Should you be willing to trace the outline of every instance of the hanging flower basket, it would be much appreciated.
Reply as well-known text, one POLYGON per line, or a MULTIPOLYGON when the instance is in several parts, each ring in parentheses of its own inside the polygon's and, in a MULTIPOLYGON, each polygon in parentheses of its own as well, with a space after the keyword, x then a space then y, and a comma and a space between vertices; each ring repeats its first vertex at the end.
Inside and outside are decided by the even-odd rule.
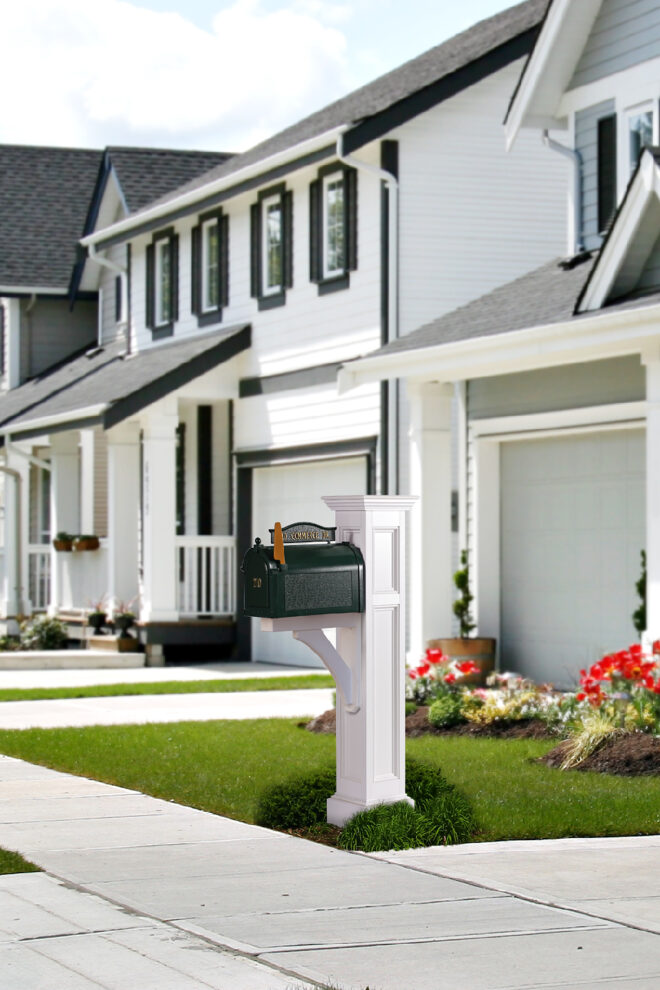
POLYGON ((73 536, 63 531, 58 533, 52 542, 56 552, 70 552, 73 548, 73 536))
POLYGON ((99 538, 94 535, 79 535, 73 541, 73 549, 76 551, 91 551, 99 549, 100 543, 99 538))

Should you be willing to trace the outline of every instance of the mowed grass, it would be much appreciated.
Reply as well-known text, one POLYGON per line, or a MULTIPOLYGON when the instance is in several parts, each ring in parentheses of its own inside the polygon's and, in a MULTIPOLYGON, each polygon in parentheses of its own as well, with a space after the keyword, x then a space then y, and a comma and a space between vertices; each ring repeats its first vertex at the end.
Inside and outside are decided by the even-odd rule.
POLYGON ((197 680, 191 681, 166 681, 158 683, 128 683, 63 687, 59 688, 11 689, 0 689, 0 702, 9 701, 23 701, 143 695, 202 693, 227 693, 257 691, 272 691, 323 688, 335 687, 332 677, 326 674, 313 674, 260 678, 197 680))
POLYGON ((0 875, 4 874, 36 872, 40 869, 34 865, 27 861, 17 853, 0 848, 0 875))
MULTIPOLYGON (((254 821, 259 794, 272 783, 304 773, 311 773, 334 764, 335 738, 306 732, 292 719, 253 720, 0 732, 0 752, 76 774, 80 774, 248 822, 254 821)), ((439 765, 448 781, 458 786, 470 800, 479 826, 474 841, 642 834, 660 833, 660 778, 622 778, 576 771, 560 772, 531 761, 552 748, 553 742, 522 740, 494 740, 459 737, 423 737, 407 741, 408 755, 439 765)))

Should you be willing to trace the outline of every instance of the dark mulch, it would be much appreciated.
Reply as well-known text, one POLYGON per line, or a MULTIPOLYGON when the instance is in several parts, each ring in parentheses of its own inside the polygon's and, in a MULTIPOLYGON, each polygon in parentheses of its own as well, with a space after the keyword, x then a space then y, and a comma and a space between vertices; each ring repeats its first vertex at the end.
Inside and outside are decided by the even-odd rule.
MULTIPOLYGON (((614 737, 607 740, 593 753, 573 769, 627 776, 660 775, 660 738, 637 732, 614 737)), ((567 742, 563 742, 537 761, 558 769, 564 758, 567 742)))
MULTIPOLYGON (((406 736, 417 737, 423 735, 458 735, 517 739, 524 738, 543 739, 552 737, 544 723, 535 719, 495 722, 488 725, 469 723, 457 725, 447 729, 437 729, 428 723, 428 707, 422 706, 406 718, 406 736)), ((336 720, 335 709, 331 709, 306 724, 306 728, 312 732, 333 734, 336 730, 336 720)))

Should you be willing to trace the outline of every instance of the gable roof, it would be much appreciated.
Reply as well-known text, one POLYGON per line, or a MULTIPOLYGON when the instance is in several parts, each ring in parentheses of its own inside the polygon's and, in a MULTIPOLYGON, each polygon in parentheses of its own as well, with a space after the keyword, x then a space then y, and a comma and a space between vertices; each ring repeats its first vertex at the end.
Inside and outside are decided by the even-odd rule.
POLYGON ((350 153, 482 79, 530 51, 549 0, 526 0, 483 21, 309 116, 152 203, 140 216, 112 226, 94 242, 103 247, 123 239, 126 231, 153 229, 148 216, 157 214, 159 222, 175 210, 179 201, 192 203, 216 191, 234 188, 245 174, 258 175, 255 185, 263 183, 265 170, 275 162, 292 162, 300 148, 314 148, 317 159, 334 154, 337 134, 347 128, 343 144, 345 153, 350 153))
POLYGON ((104 155, 116 172, 129 213, 137 212, 152 201, 165 195, 184 184, 204 174, 233 157, 231 153, 221 152, 177 150, 109 146, 104 155))
POLYGON ((61 294, 67 290, 76 253, 76 243, 83 233, 88 207, 95 185, 102 156, 102 151, 34 146, 0 145, 0 291, 28 291, 37 287, 61 294))
POLYGON ((84 352, 0 397, 0 432, 23 437, 97 424, 109 428, 250 347, 250 326, 243 324, 198 337, 148 349, 133 355, 126 354, 124 341, 120 341, 84 352))

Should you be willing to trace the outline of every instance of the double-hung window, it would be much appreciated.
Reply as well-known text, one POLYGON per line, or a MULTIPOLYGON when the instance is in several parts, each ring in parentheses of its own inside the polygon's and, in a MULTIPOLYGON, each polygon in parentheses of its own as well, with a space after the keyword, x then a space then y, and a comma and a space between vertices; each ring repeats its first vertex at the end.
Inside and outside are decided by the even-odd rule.
POLYGON ((172 227, 154 234, 151 244, 147 246, 146 261, 146 324, 151 329, 154 339, 172 335, 175 322, 178 318, 178 238, 172 227))
POLYGON ((265 309, 284 304, 286 297, 286 289, 293 286, 292 256, 293 224, 292 193, 282 184, 260 192, 257 202, 251 208, 251 293, 258 301, 259 309, 265 309))
POLYGON ((228 218, 221 209, 212 213, 202 215, 197 226, 192 230, 192 311, 197 315, 200 326, 221 322, 223 307, 228 304, 229 288, 228 218))
POLYGON ((319 169, 318 178, 310 185, 310 279, 319 285, 319 294, 349 287, 349 272, 357 268, 357 174, 354 169, 345 167, 338 162, 319 169))
POLYGON ((637 166, 642 151, 653 144, 653 110, 650 103, 631 109, 627 114, 629 169, 628 174, 632 174, 637 166))

